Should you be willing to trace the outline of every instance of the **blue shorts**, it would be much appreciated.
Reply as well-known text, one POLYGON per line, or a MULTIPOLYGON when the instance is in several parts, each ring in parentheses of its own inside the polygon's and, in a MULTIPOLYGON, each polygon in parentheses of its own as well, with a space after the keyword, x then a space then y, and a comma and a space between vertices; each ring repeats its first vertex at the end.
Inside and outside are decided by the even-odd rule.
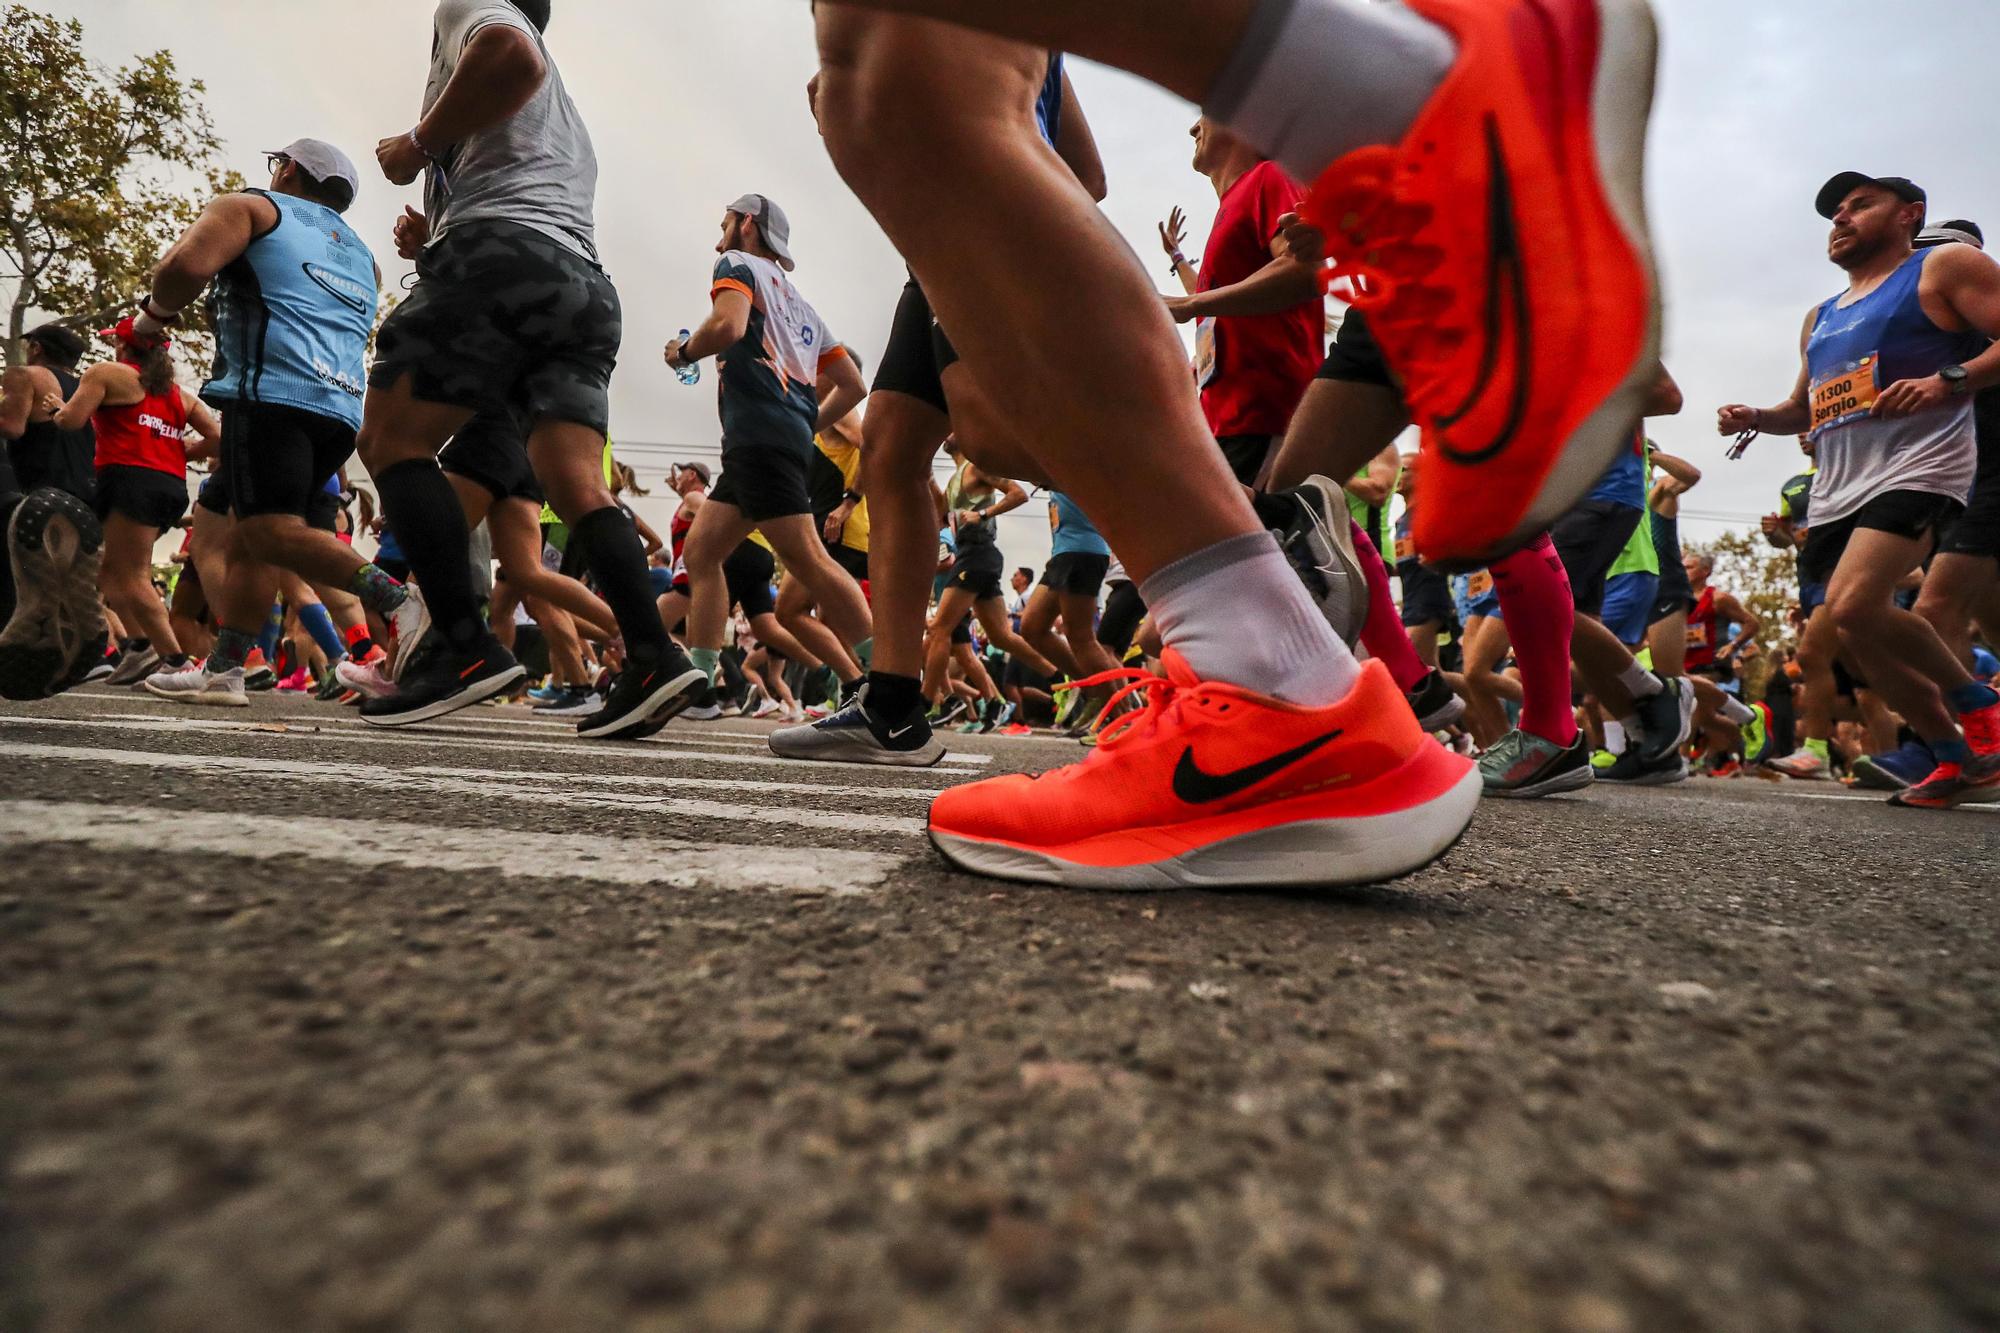
POLYGON ((1659 574, 1632 571, 1611 577, 1607 582, 1601 616, 1602 622, 1628 647, 1645 641, 1660 583, 1659 574))
POLYGON ((1451 575, 1452 595, 1461 626, 1468 625, 1474 617, 1500 618, 1502 613, 1499 598, 1490 576, 1484 571, 1451 575), (1484 586, 1477 596, 1472 595, 1471 584, 1476 577, 1484 586))
POLYGON ((1802 580, 1800 584, 1800 603, 1802 612, 1808 616, 1827 601, 1828 586, 1826 582, 1802 580))

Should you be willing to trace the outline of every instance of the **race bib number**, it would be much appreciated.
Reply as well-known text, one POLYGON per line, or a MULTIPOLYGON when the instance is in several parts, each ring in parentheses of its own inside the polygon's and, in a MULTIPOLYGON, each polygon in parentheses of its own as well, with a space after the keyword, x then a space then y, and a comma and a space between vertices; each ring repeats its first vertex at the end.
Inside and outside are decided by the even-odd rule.
POLYGON ((1878 357, 1871 355, 1839 369, 1815 382, 1811 390, 1811 435, 1816 437, 1826 429, 1867 417, 1871 414, 1879 393, 1877 378, 1878 357))
POLYGON ((1689 624, 1686 635, 1686 645, 1690 650, 1709 647, 1709 625, 1705 622, 1689 624))
POLYGON ((1206 389, 1215 378, 1219 368, 1216 321, 1210 317, 1197 320, 1195 346, 1194 369, 1198 387, 1206 389))
POLYGON ((1396 537, 1394 544, 1395 558, 1397 562, 1401 563, 1418 559, 1417 552, 1413 537, 1406 535, 1396 537))
POLYGON ((1474 600, 1482 598, 1493 591, 1494 585, 1493 579, 1489 571, 1482 569, 1471 574, 1468 578, 1467 590, 1469 599, 1474 600))

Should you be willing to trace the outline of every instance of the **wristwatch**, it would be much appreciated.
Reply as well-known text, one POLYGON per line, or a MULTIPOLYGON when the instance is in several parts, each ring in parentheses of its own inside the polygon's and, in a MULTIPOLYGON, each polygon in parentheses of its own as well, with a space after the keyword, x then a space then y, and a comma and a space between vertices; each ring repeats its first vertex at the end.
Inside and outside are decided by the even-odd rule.
POLYGON ((1938 372, 1939 378, 1945 382, 1951 395, 1960 396, 1967 392, 1969 381, 1969 373, 1963 365, 1951 365, 1943 368, 1938 372))

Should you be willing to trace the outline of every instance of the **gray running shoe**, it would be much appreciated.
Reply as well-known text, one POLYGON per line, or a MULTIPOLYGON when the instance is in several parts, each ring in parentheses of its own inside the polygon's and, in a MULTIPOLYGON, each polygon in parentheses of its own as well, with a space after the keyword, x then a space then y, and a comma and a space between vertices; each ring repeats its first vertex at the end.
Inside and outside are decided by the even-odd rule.
POLYGON ((239 666, 225 671, 211 673, 204 664, 191 663, 177 670, 157 672, 144 680, 141 685, 149 694, 184 704, 243 708, 248 706, 244 669, 239 666))
POLYGON ((1581 732, 1569 747, 1560 747, 1551 741, 1516 729, 1508 733, 1478 760, 1485 797, 1519 799, 1540 797, 1590 786, 1594 778, 1587 739, 1581 732))
POLYGON ((1327 477, 1315 475, 1298 487, 1272 495, 1293 500, 1298 514, 1277 533, 1278 542, 1333 630, 1350 648, 1358 641, 1369 614, 1369 590, 1353 544, 1351 520, 1341 486, 1327 477))
POLYGON ((123 687, 137 685, 155 672, 162 662, 161 654, 149 646, 143 649, 131 649, 126 652, 105 682, 109 685, 123 687))
POLYGON ((103 543, 101 526, 90 506, 61 490, 42 487, 19 500, 0 539, 7 543, 14 581, 16 609, 0 633, 0 697, 16 700, 39 699, 79 684, 102 659, 106 644, 105 623, 96 587, 103 543))
POLYGON ((943 743, 936 739, 921 703, 905 718, 895 722, 875 717, 867 709, 868 690, 865 684, 847 705, 817 722, 774 731, 767 740, 771 753, 783 758, 818 761, 836 761, 907 767, 930 767, 940 762, 946 752, 943 743))

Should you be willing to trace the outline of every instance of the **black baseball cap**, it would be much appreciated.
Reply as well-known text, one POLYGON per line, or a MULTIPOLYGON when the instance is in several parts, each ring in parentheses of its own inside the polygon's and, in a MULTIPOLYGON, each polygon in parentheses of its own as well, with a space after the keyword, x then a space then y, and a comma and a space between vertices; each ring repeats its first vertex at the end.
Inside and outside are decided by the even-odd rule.
POLYGON ((1815 204, 1816 210, 1822 218, 1833 219, 1847 195, 1859 186, 1874 186, 1888 191, 1906 203, 1927 204, 1927 194, 1922 188, 1906 178, 1898 176, 1874 176, 1854 171, 1845 171, 1828 180, 1818 193, 1815 204))
POLYGON ((45 352, 62 364, 73 365, 86 351, 86 343, 81 336, 67 327, 57 323, 46 323, 23 334, 23 340, 38 343, 45 352))

